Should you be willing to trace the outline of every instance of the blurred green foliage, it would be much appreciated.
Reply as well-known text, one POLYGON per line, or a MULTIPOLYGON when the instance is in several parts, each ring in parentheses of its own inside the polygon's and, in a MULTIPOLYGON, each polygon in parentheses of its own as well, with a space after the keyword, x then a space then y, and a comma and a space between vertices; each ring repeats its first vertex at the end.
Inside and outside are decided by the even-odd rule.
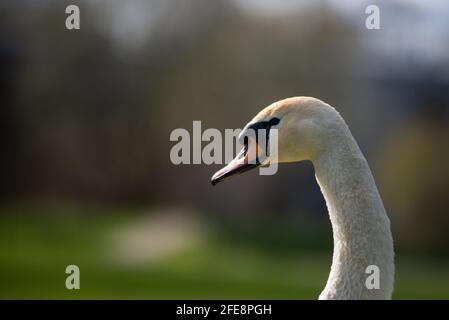
MULTIPOLYGON (((290 240, 292 249, 279 251, 276 246, 269 248, 260 240, 268 237, 259 234, 259 240, 249 237, 242 237, 239 231, 228 229, 219 231, 190 248, 182 249, 163 259, 134 265, 118 264, 111 259, 108 241, 110 233, 133 221, 140 221, 144 208, 114 209, 97 207, 63 206, 55 207, 28 205, 20 207, 15 206, 2 207, 3 214, 0 221, 0 298, 19 299, 92 299, 110 298, 115 299, 193 299, 316 299, 326 283, 331 257, 331 250, 322 250, 290 240), (81 289, 70 291, 65 288, 65 267, 73 263, 80 267, 81 289), (71 213, 63 216, 54 212, 64 209, 71 213)), ((443 261, 405 257, 398 255, 396 259, 397 265, 397 275, 394 299, 449 299, 449 261, 443 261)), ((316 242, 320 241, 320 234, 313 236, 316 242)), ((243 229, 251 233, 251 226, 243 229)))

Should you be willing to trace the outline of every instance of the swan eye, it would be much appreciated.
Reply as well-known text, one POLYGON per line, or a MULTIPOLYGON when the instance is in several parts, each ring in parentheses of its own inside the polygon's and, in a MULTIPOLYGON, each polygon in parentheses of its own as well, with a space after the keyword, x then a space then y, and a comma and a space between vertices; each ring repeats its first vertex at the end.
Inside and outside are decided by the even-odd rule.
POLYGON ((279 124, 280 120, 279 118, 275 117, 274 117, 269 121, 270 125, 275 125, 279 124))
MULTIPOLYGON (((251 129, 255 131, 256 135, 256 143, 258 143, 259 134, 258 133, 259 130, 264 130, 266 134, 266 144, 265 146, 266 150, 269 150, 269 143, 270 131, 271 127, 276 125, 280 123, 280 119, 276 117, 274 117, 270 119, 271 120, 255 122, 248 126, 248 129, 251 129)), ((242 149, 241 156, 246 154, 247 153, 249 144, 248 137, 243 134, 243 132, 242 132, 239 138, 240 143, 244 145, 244 148, 242 149)))

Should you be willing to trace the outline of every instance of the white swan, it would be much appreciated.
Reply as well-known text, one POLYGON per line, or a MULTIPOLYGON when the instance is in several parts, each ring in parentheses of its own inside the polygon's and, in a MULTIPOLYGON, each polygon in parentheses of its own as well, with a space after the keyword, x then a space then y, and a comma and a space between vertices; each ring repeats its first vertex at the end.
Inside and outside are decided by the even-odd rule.
MULTIPOLYGON (((317 99, 309 97, 295 97, 276 102, 262 110, 245 128, 262 128, 267 129, 278 128, 278 163, 308 160, 312 161, 317 181, 325 198, 333 231, 334 248, 332 265, 327 283, 319 298, 324 299, 391 299, 394 279, 394 253, 389 221, 368 164, 345 122, 338 112, 331 106, 317 99), (365 285, 370 274, 365 273, 370 265, 378 266, 380 288, 373 288, 365 285)), ((257 166, 248 163, 248 155, 262 149, 253 141, 249 141, 246 150, 212 177, 212 184, 216 183, 227 177, 240 173, 257 166)))

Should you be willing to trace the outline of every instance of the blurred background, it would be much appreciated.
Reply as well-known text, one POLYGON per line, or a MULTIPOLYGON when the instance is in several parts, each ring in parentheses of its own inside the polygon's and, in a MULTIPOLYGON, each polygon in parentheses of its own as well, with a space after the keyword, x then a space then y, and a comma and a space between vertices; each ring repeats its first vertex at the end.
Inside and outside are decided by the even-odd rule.
POLYGON ((263 107, 279 99, 301 95, 315 96, 335 106, 343 115, 369 161, 392 224, 396 250, 397 275, 394 299, 449 299, 449 217, 447 201, 449 186, 449 2, 442 0, 349 1, 163 0, 92 0, 88 1, 2 0, 0 4, 0 298, 179 298, 256 298, 316 299, 325 285, 331 263, 332 237, 327 211, 310 163, 283 164, 275 176, 260 176, 254 171, 212 188, 210 178, 220 165, 173 165, 170 161, 170 132, 177 127, 191 131, 193 120, 201 120, 204 128, 240 128, 263 107), (72 263, 81 269, 81 291, 65 289, 65 268, 72 263), (81 10, 81 30, 65 29, 65 7, 76 3, 81 10), (365 7, 371 3, 380 6, 380 30, 365 29, 365 7))

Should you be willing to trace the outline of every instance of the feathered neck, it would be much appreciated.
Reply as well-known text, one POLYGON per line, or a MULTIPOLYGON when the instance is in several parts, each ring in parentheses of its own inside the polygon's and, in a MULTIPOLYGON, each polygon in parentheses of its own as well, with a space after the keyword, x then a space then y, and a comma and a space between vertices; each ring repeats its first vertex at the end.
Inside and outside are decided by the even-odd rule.
POLYGON ((390 222, 387 216, 368 164, 351 134, 344 123, 343 131, 332 137, 328 147, 312 160, 315 168, 316 177, 326 202, 333 231, 334 248, 332 266, 326 286, 319 299, 390 299, 392 294, 394 277, 394 261, 393 242, 390 229, 390 222), (379 268, 380 282, 380 289, 368 289, 365 282, 371 273, 366 273, 369 265, 374 265, 379 268))

